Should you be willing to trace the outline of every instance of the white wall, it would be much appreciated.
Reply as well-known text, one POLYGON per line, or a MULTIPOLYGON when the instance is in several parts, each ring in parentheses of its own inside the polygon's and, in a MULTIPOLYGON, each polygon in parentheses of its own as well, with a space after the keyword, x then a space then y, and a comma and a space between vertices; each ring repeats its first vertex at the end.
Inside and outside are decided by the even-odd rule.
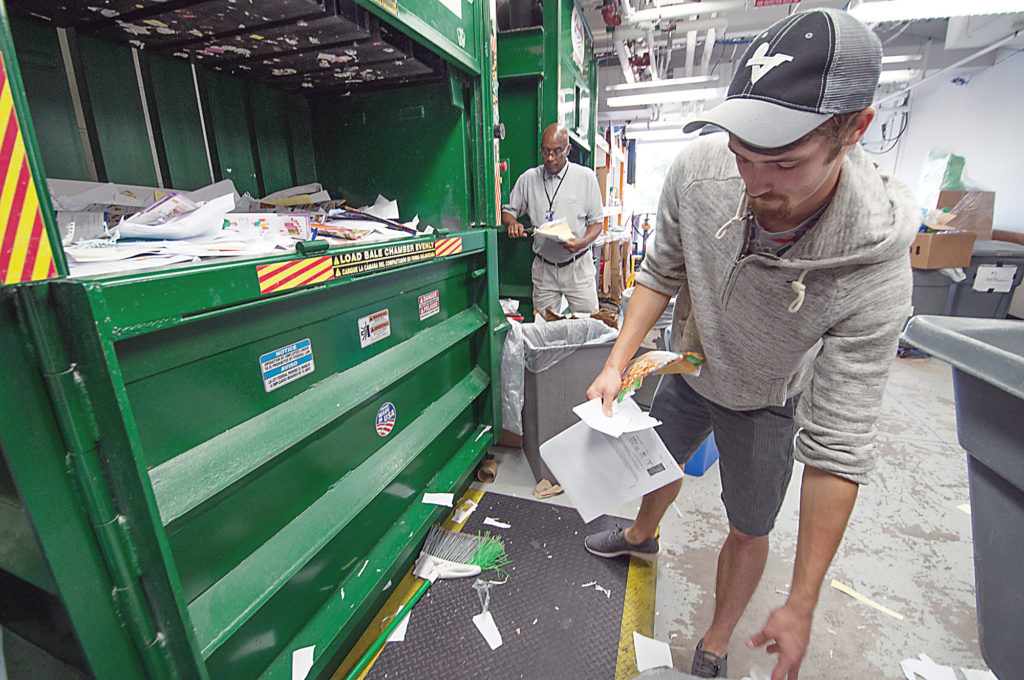
MULTIPOLYGON (((1024 53, 1000 49, 992 67, 981 69, 959 69, 948 72, 911 90, 908 126, 894 149, 888 153, 873 156, 880 165, 904 181, 917 193, 923 161, 931 149, 956 153, 966 159, 965 176, 979 186, 996 192, 994 220, 994 228, 1024 232, 1024 53), (958 76, 968 81, 965 85, 952 84, 952 79, 958 76)), ((878 148, 881 122, 897 125, 899 117, 892 121, 880 115, 865 138, 865 148, 878 148)))

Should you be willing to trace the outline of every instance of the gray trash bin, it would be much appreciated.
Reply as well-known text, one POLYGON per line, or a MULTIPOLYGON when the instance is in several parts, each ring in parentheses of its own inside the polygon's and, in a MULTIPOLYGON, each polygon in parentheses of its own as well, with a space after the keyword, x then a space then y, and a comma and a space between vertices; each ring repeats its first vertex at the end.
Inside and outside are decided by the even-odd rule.
POLYGON ((914 315, 941 315, 946 313, 950 289, 953 283, 952 279, 938 270, 913 269, 913 283, 912 302, 914 315))
POLYGON ((1024 321, 928 316, 913 317, 902 334, 905 342, 953 365, 958 441, 967 450, 973 536, 979 642, 984 659, 1000 679, 1018 677, 1024 665, 1024 648, 1019 639, 1024 626, 1024 588, 1020 586, 1021 550, 1024 545, 1024 372, 1024 321))
POLYGON ((523 448, 527 461, 536 480, 547 479, 553 483, 557 481, 540 457, 539 446, 549 439, 580 420, 570 409, 586 400, 586 391, 603 366, 617 337, 617 331, 591 319, 555 321, 547 324, 527 324, 523 326, 525 363, 522 418, 523 448))
POLYGON ((975 243, 970 266, 965 268, 966 279, 951 286, 946 312, 941 312, 952 316, 1002 319, 1006 317, 1014 291, 1024 277, 1024 246, 1008 242, 983 240, 975 243))

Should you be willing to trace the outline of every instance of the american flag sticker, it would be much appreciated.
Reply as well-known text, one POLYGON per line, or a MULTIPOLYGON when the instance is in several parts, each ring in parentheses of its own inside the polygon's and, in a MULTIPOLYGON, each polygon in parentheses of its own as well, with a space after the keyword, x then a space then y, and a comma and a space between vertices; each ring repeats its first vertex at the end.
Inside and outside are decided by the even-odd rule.
POLYGON ((395 424, 396 418, 396 409, 393 403, 389 402, 385 402, 378 410, 375 421, 375 428, 378 435, 385 438, 392 430, 395 424))

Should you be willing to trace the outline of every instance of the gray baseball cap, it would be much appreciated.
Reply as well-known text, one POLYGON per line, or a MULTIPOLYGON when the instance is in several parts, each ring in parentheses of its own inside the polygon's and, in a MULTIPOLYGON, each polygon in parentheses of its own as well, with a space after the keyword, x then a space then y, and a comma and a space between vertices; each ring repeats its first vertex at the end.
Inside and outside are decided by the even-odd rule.
POLYGON ((769 149, 784 146, 799 139, 836 114, 859 111, 872 105, 881 69, 882 44, 872 30, 845 12, 832 9, 817 9, 792 14, 772 25, 754 39, 739 62, 725 101, 684 126, 684 132, 691 132, 709 124, 723 128, 751 146, 769 149))

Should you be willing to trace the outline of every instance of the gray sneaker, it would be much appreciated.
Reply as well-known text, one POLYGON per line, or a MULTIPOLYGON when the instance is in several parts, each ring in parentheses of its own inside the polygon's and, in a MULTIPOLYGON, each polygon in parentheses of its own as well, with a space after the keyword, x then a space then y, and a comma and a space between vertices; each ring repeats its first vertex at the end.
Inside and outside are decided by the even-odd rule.
POLYGON ((702 649, 703 639, 697 644, 691 666, 691 675, 701 678, 723 678, 727 677, 727 655, 720 657, 702 649))
POLYGON ((629 555, 649 560, 654 559, 660 551, 660 546, 657 538, 649 538, 639 544, 633 544, 626 539, 623 529, 620 527, 613 530, 608 530, 587 536, 584 541, 586 550, 599 557, 609 558, 624 555, 629 555))

